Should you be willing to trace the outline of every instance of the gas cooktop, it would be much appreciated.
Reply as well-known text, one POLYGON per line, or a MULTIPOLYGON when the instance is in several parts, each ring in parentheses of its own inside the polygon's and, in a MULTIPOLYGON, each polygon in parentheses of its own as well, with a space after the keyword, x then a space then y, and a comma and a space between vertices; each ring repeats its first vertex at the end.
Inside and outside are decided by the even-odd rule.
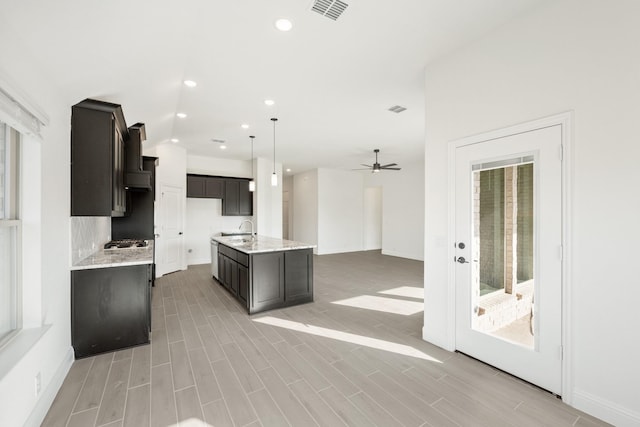
POLYGON ((104 250, 113 249, 142 248, 147 247, 149 244, 148 240, 138 239, 122 239, 120 240, 113 240, 105 244, 104 246, 104 250))

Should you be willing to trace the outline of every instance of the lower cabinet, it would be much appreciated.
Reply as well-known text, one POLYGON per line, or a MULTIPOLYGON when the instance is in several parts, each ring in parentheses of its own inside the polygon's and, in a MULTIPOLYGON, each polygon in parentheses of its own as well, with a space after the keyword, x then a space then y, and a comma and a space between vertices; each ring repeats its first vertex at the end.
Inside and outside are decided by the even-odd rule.
POLYGON ((76 358, 80 358, 124 348, 149 343, 150 319, 151 264, 130 266, 77 270, 71 271, 71 321, 72 343, 76 358))
POLYGON ((311 249, 306 250, 300 250, 284 252, 286 269, 285 270, 285 299, 290 302, 296 301, 305 302, 312 301, 313 297, 313 253, 311 249))
POLYGON ((271 252, 251 255, 251 267, 252 271, 251 290, 249 312, 253 313, 283 306, 285 298, 284 252, 271 252))
POLYGON ((248 254, 220 244, 219 249, 219 282, 230 291, 250 314, 291 305, 299 304, 313 301, 313 253, 311 249, 294 250, 248 254))

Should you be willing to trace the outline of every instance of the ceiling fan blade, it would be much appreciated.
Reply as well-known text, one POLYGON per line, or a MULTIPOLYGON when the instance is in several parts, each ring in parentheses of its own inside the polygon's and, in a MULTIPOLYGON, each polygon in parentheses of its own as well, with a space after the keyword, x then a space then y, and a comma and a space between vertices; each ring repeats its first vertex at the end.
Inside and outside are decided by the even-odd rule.
POLYGON ((354 171, 361 170, 371 170, 371 168, 357 168, 355 169, 350 169, 354 171))
POLYGON ((382 164, 381 168, 392 167, 390 166, 395 166, 398 164, 396 163, 389 163, 391 164, 383 165, 382 164))
POLYGON ((372 168, 373 166, 372 165, 362 164, 360 165, 364 166, 368 168, 372 168))
POLYGON ((391 167, 381 167, 381 169, 386 170, 401 170, 401 168, 391 167))

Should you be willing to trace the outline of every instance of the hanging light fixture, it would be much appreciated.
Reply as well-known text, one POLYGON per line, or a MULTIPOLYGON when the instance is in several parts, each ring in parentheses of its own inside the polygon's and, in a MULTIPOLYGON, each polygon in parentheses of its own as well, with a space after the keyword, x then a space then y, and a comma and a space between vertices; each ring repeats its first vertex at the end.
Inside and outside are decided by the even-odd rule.
POLYGON ((276 118, 270 118, 273 123, 273 172, 271 178, 271 182, 272 186, 277 186, 278 182, 277 175, 275 169, 275 145, 276 135, 275 131, 276 123, 278 119, 276 118))
POLYGON ((253 145, 255 136, 251 135, 253 136, 249 136, 251 141, 251 157, 252 165, 251 176, 251 180, 249 183, 249 190, 250 192, 254 192, 256 188, 256 184, 254 178, 254 164, 253 145))

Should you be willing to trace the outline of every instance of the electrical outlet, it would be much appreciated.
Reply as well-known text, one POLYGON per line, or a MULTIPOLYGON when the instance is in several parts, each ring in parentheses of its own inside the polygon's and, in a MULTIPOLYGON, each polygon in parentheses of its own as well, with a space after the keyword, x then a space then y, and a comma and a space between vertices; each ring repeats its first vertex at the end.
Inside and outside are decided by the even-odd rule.
POLYGON ((41 374, 39 371, 35 377, 35 393, 36 397, 40 394, 41 390, 41 374))

